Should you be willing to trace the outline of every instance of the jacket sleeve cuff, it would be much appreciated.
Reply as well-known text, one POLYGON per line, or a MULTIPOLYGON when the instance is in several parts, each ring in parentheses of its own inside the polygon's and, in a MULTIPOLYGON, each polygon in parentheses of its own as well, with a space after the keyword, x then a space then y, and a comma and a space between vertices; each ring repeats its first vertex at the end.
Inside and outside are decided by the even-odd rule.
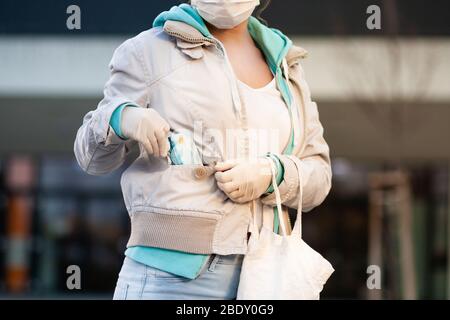
MULTIPOLYGON (((281 182, 278 187, 280 192, 281 202, 286 203, 287 202, 296 196, 299 184, 298 173, 296 165, 288 156, 282 155, 277 155, 278 159, 279 159, 284 171, 283 178, 281 182)), ((276 205, 275 193, 270 193, 261 197, 261 203, 272 206, 276 205)))

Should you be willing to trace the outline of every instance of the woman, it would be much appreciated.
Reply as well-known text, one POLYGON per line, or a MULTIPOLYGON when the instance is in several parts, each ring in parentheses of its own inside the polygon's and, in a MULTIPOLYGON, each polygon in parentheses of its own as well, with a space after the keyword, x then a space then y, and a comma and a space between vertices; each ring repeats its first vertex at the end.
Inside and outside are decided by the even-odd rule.
POLYGON ((284 208, 295 208, 298 202, 299 184, 303 185, 303 208, 307 211, 320 204, 328 194, 331 184, 329 152, 318 117, 317 106, 312 100, 299 63, 306 53, 303 49, 293 46, 290 40, 278 30, 268 28, 251 15, 260 1, 256 0, 195 0, 162 13, 155 19, 152 28, 126 41, 116 49, 110 64, 111 76, 104 89, 104 98, 95 110, 86 115, 75 140, 75 155, 80 165, 86 172, 96 175, 109 173, 122 165, 134 149, 139 148, 140 154, 123 173, 121 183, 125 203, 131 219, 131 234, 113 299, 235 299, 242 260, 246 252, 252 215, 256 215, 260 227, 264 224, 277 231, 277 225, 273 225, 275 200, 270 166, 277 168, 274 173, 284 208), (201 163, 188 161, 178 164, 168 161, 169 135, 184 132, 184 139, 190 139, 201 157, 201 163), (297 167, 291 156, 300 158, 302 166, 297 167))

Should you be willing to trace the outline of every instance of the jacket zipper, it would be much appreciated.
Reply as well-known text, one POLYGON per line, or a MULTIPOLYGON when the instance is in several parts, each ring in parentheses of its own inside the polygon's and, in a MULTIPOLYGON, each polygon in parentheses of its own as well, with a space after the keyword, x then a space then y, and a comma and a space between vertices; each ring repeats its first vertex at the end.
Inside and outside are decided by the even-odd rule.
MULTIPOLYGON (((201 37, 188 37, 181 33, 174 31, 169 30, 165 29, 166 33, 173 36, 177 37, 185 41, 193 43, 199 43, 208 42, 214 44, 219 51, 226 64, 226 69, 227 77, 230 83, 233 103, 235 110, 239 117, 242 122, 242 126, 244 130, 247 130, 246 125, 245 115, 242 114, 242 102, 240 98, 238 89, 237 84, 234 73, 230 64, 224 48, 222 44, 217 40, 213 38, 201 37)), ((248 137, 246 136, 245 146, 244 151, 247 155, 249 149, 248 146, 248 137)))
POLYGON ((247 121, 245 107, 243 107, 243 103, 240 96, 238 86, 236 75, 235 75, 225 50, 223 46, 220 42, 216 40, 216 45, 222 56, 226 65, 226 69, 227 77, 229 81, 231 87, 231 91, 233 102, 235 114, 237 114, 241 123, 241 126, 245 133, 244 138, 244 143, 243 156, 248 158, 249 154, 249 142, 247 121))
MULTIPOLYGON (((184 35, 184 34, 174 31, 165 29, 166 33, 173 36, 180 38, 185 41, 193 43, 199 43, 208 42, 216 45, 216 46, 219 50, 227 65, 227 77, 229 78, 230 82, 234 82, 231 76, 232 76, 231 69, 230 71, 231 66, 229 65, 227 56, 222 44, 217 40, 213 38, 213 39, 205 37, 190 37, 184 35)), ((239 101, 239 105, 238 108, 240 112, 240 109, 241 102, 236 92, 236 83, 233 83, 232 93, 234 102, 235 100, 239 101)))
POLYGON ((288 209, 286 212, 287 212, 287 218, 291 231, 293 227, 292 224, 291 220, 288 209))

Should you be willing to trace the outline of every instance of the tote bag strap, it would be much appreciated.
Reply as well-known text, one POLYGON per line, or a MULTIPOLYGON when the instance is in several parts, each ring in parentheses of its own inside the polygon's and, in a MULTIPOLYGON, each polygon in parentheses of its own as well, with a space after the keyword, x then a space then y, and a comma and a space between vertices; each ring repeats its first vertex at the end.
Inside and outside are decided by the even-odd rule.
MULTIPOLYGON (((272 159, 268 158, 268 162, 269 160, 273 189, 275 195, 276 207, 278 214, 275 215, 274 222, 278 222, 278 224, 281 228, 281 236, 287 236, 286 227, 284 221, 281 217, 283 212, 281 206, 281 200, 280 191, 278 188, 276 176, 277 176, 275 165, 272 159)), ((256 200, 253 200, 251 204, 252 218, 251 227, 250 232, 255 235, 259 236, 258 224, 256 214, 256 200)), ((264 222, 264 211, 263 214, 263 224, 264 222)), ((276 213, 275 207, 274 210, 276 213)))
POLYGON ((295 223, 293 227, 291 235, 292 234, 296 234, 302 237, 302 206, 303 190, 301 173, 300 168, 301 170, 301 163, 299 158, 295 156, 289 155, 288 157, 294 162, 297 168, 299 184, 299 193, 298 197, 299 199, 297 209, 297 215, 295 223))
POLYGON ((281 227, 281 233, 282 237, 287 235, 285 222, 283 218, 282 217, 282 213, 283 213, 281 205, 281 198, 276 179, 276 170, 275 165, 272 159, 269 159, 271 169, 272 179, 272 183, 274 191, 276 202, 276 206, 278 213, 276 216, 278 219, 279 226, 281 227))

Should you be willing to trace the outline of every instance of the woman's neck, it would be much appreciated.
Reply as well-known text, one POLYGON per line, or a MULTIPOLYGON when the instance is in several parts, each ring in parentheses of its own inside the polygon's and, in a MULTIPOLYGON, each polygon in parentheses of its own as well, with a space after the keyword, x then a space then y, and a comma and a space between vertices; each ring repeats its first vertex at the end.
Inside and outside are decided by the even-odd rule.
POLYGON ((226 43, 232 41, 235 43, 240 43, 245 42, 252 41, 251 35, 248 31, 247 27, 248 23, 248 19, 235 27, 231 29, 219 29, 208 23, 207 22, 207 26, 212 35, 216 38, 223 43, 226 43))

